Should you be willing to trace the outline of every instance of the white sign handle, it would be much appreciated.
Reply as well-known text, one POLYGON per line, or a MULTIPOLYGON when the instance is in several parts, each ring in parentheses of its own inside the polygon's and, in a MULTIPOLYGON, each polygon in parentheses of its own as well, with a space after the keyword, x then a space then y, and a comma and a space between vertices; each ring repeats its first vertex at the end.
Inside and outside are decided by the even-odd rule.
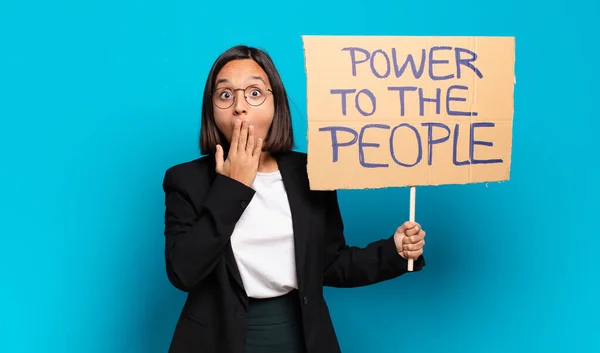
MULTIPOLYGON (((409 217, 409 221, 411 222, 415 222, 415 215, 416 193, 416 189, 414 186, 410 187, 410 198, 409 217)), ((409 272, 413 271, 413 264, 414 260, 412 259, 408 259, 408 270, 409 272)))

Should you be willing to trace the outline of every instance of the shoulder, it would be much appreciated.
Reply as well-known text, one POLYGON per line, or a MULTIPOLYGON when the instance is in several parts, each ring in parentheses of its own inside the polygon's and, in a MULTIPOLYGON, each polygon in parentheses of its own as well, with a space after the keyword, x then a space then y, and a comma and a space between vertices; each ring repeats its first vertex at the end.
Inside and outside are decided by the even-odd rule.
POLYGON ((289 177, 294 176, 290 179, 297 183, 296 187, 304 187, 308 188, 309 178, 308 180, 307 161, 308 161, 306 153, 297 151, 291 151, 278 154, 275 157, 282 172, 289 177))
POLYGON ((278 158, 290 171, 294 173, 300 182, 296 186, 300 187, 302 190, 318 200, 330 202, 337 199, 337 190, 311 190, 307 167, 308 158, 307 153, 296 151, 291 151, 280 155, 278 158))
POLYGON ((285 152, 278 155, 277 158, 280 161, 282 161, 297 168, 301 168, 306 169, 307 163, 307 155, 305 152, 295 151, 288 151, 290 152, 285 152))
POLYGON ((213 155, 208 155, 195 159, 179 163, 167 168, 164 174, 163 186, 174 186, 184 188, 191 183, 196 183, 208 180, 214 174, 215 162, 213 155))

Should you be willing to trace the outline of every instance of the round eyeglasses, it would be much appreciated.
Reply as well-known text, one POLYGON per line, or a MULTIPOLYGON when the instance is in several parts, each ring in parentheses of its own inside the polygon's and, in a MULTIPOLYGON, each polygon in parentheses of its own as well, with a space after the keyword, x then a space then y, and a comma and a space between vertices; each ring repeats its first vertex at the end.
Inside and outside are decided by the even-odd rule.
POLYGON ((235 91, 243 91, 246 102, 252 106, 259 106, 264 103, 267 97, 267 92, 272 92, 272 90, 261 86, 252 85, 245 88, 246 89, 239 88, 235 89, 227 88, 219 88, 213 91, 213 102, 219 109, 226 109, 230 107, 234 104, 236 98, 235 91))

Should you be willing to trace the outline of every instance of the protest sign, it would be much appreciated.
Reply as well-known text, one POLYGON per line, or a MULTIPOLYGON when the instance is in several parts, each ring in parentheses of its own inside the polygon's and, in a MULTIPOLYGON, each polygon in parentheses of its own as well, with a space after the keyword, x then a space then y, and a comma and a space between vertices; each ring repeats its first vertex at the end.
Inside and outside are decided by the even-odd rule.
POLYGON ((308 145, 308 172, 311 189, 322 190, 474 183, 509 180, 512 140, 515 45, 513 37, 417 37, 379 36, 303 36, 307 82, 308 145))

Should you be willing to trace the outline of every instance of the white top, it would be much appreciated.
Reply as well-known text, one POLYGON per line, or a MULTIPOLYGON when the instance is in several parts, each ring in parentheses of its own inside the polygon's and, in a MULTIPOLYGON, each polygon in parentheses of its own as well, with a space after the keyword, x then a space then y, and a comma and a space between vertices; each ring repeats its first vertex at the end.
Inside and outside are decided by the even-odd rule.
POLYGON ((270 173, 258 173, 251 187, 255 190, 255 194, 237 223, 231 237, 232 248, 247 295, 253 298, 267 298, 279 296, 297 288, 296 268, 294 246, 294 237, 290 207, 280 171, 270 173))

